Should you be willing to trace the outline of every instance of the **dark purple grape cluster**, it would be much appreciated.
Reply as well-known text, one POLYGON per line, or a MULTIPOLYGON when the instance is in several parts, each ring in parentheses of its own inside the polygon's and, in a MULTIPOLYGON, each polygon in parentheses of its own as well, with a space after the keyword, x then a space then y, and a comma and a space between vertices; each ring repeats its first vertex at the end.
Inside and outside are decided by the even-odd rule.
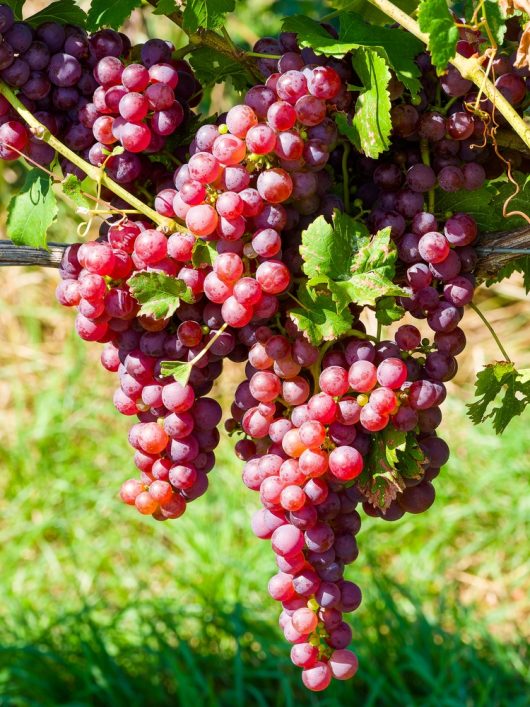
MULTIPOLYGON (((80 27, 47 22, 34 29, 26 22, 15 22, 10 7, 0 4, 3 17, 0 23, 0 78, 17 91, 19 99, 49 132, 57 137, 69 148, 95 166, 104 165, 110 177, 120 184, 130 184, 150 171, 140 154, 160 153, 165 149, 166 141, 182 126, 191 108, 201 100, 201 88, 187 62, 172 59, 173 44, 159 39, 150 39, 140 48, 140 63, 130 63, 131 43, 125 34, 108 29, 101 30, 90 36, 80 27), (121 145, 124 149, 111 156, 116 145, 121 145)), ((32 133, 0 95, 0 159, 13 160, 24 154, 36 165, 49 166, 55 157, 55 151, 37 135, 32 133)), ((84 177, 83 171, 63 158, 61 162, 64 172, 84 177)))
MULTIPOLYGON (((498 177, 506 170, 506 164, 496 155, 494 147, 488 142, 487 131, 493 125, 502 125, 505 121, 487 98, 482 96, 477 110, 475 106, 478 96, 477 88, 468 80, 463 78, 455 67, 450 66, 442 77, 437 76, 428 54, 424 53, 416 59, 421 69, 422 90, 415 100, 404 97, 404 86, 394 78, 390 86, 392 105, 393 144, 382 160, 363 159, 351 170, 361 175, 355 195, 365 207, 371 210, 371 224, 377 228, 391 225, 394 237, 401 237, 405 231, 405 221, 424 209, 426 193, 437 187, 446 192, 473 191, 483 186, 485 180, 498 177)), ((519 108, 527 94, 530 74, 527 68, 517 69, 514 65, 516 55, 499 54, 492 64, 492 77, 498 90, 514 107, 519 108)), ((457 44, 457 52, 466 57, 480 54, 481 34, 460 30, 463 37, 457 44)), ((519 166, 521 156, 513 155, 513 166, 519 166)))
MULTIPOLYGON (((18 92, 18 97, 25 106, 52 134, 57 136, 74 151, 81 152, 90 148, 94 141, 91 131, 80 122, 80 112, 87 105, 98 85, 92 70, 99 57, 105 56, 108 51, 127 55, 130 49, 130 43, 126 36, 111 30, 104 30, 89 37, 82 28, 70 25, 63 26, 55 22, 47 22, 34 29, 29 24, 6 18, 2 23, 0 51, 0 78, 18 92)), ((0 150, 2 159, 16 159, 22 150, 35 163, 47 166, 52 162, 56 152, 37 136, 31 134, 19 120, 13 120, 16 114, 9 112, 9 106, 1 106, 0 111, 1 121, 0 150)), ((10 9, 1 5, 4 15, 9 15, 10 9)))

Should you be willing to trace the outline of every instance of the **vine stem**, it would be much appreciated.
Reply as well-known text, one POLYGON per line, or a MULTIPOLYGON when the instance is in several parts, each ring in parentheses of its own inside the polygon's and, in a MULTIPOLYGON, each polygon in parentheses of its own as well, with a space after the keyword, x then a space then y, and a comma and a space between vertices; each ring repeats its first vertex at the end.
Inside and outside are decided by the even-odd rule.
MULTIPOLYGON (((530 147, 530 129, 503 95, 499 92, 488 78, 479 61, 474 58, 466 58, 457 54, 450 62, 462 75, 466 79, 472 81, 488 98, 499 111, 523 141, 527 147, 530 147)), ((368 0, 371 4, 375 6, 428 46, 429 40, 429 35, 423 32, 416 21, 389 0, 368 0)))
POLYGON ((487 328, 495 341, 504 358, 505 361, 512 362, 508 354, 504 348, 500 340, 493 327, 479 308, 475 303, 471 302, 469 305, 472 310, 477 314, 483 323, 487 328))
POLYGON ((225 322, 219 329, 209 342, 205 346, 189 363, 190 369, 203 358, 212 346, 228 327, 228 324, 225 322))
POLYGON ((250 51, 246 51, 245 54, 248 57, 260 58, 271 59, 279 60, 281 57, 281 55, 275 54, 268 54, 250 51))
MULTIPOLYGON (((491 233, 481 233, 477 242, 476 249, 479 256, 475 273, 479 280, 487 279, 495 276, 501 268, 522 255, 530 255, 530 226, 525 226, 517 230, 491 233)), ((17 265, 35 265, 45 267, 58 267, 62 253, 68 244, 48 243, 49 250, 34 248, 27 246, 16 246, 10 241, 0 240, 0 266, 17 265)), ((353 330, 347 333, 362 338, 371 338, 367 335, 353 330)), ((397 274, 400 282, 404 281, 404 272, 397 274)), ((303 307, 302 302, 296 302, 303 307)))
POLYGON ((486 255, 498 253, 505 254, 530 255, 530 249, 526 248, 516 248, 488 246, 476 247, 476 249, 478 254, 486 254, 486 255))
POLYGON ((134 209, 143 214, 150 220, 159 226, 164 233, 170 233, 176 231, 186 232, 185 228, 174 221, 159 214, 110 178, 103 170, 87 162, 61 142, 47 130, 21 102, 13 91, 4 82, 0 80, 0 95, 3 95, 14 109, 29 126, 32 132, 80 169, 91 179, 101 184, 125 201, 134 209))

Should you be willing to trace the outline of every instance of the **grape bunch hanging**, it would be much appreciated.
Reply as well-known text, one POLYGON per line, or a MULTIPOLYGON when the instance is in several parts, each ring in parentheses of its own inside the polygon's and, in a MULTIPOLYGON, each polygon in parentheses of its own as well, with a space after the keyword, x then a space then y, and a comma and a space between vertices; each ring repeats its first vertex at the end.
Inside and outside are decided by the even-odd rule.
MULTIPOLYGON (((259 496, 261 507, 251 519, 256 537, 270 541, 278 570, 267 585, 270 596, 281 604, 280 624, 306 687, 317 692, 356 673, 359 661, 350 647, 353 632, 343 616, 361 605, 361 588, 345 577, 345 568, 358 558, 359 510, 387 521, 426 511, 435 500, 434 482, 449 456, 448 444, 438 435, 447 382, 453 378, 467 339, 459 324, 475 290, 477 223, 460 210, 439 218, 431 198, 435 185, 445 193, 472 192, 505 169, 487 138, 496 107, 483 98, 480 111, 472 109, 478 90, 453 67, 439 77, 425 51, 415 58, 421 70, 421 91, 414 96, 394 74, 388 86, 393 131, 389 146, 377 159, 351 147, 337 125, 351 126, 359 80, 349 55, 335 59, 301 47, 296 32, 262 39, 254 46, 256 71, 262 76, 227 113, 200 124, 192 110, 201 102, 202 88, 188 62, 174 58, 171 43, 151 38, 137 51, 124 34, 106 28, 88 36, 84 28, 48 22, 35 27, 15 19, 9 6, 0 5, 0 79, 48 133, 144 201, 149 197, 160 222, 127 213, 127 202, 104 187, 99 195, 110 207, 96 240, 68 246, 61 264, 57 300, 77 310, 75 326, 81 339, 103 343, 101 365, 116 376, 115 407, 135 421, 128 434, 138 475, 121 485, 121 500, 159 521, 177 518, 207 490, 220 436, 221 406, 209 395, 226 359, 246 365, 224 428, 238 439, 234 451, 244 463, 242 482, 259 496), (387 340, 372 330, 374 310, 383 325, 398 322, 387 340)), ((41 133, 29 128, 4 95, 0 95, 0 158, 8 161, 24 157, 32 165, 48 168, 58 157, 41 133)), ((497 88, 516 108, 527 98, 528 70, 514 68, 514 57, 502 54, 493 61, 497 88)), ((481 34, 463 30, 456 51, 465 58, 480 52, 481 34)), ((84 179, 83 169, 59 155, 63 175, 84 179)))

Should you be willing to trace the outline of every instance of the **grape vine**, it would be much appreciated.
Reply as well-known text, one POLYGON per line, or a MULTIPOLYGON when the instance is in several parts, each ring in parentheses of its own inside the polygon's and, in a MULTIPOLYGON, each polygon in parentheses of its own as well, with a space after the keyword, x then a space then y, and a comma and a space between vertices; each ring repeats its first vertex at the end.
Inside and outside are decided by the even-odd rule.
MULTIPOLYGON (((360 512, 389 521, 428 510, 435 500, 435 484, 450 448, 439 434, 447 383, 455 376, 467 340, 461 324, 468 305, 489 325, 473 301, 476 286, 521 270, 530 290, 528 191, 529 106, 528 7, 524 4, 458 3, 458 13, 443 0, 421 0, 416 20, 387 0, 369 0, 379 13, 370 24, 352 10, 334 11, 320 22, 303 16, 287 17, 279 38, 263 37, 248 52, 235 46, 223 24, 234 0, 188 0, 183 9, 166 0, 149 3, 187 32, 190 42, 178 51, 165 39, 150 39, 136 48, 119 28, 138 3, 128 2, 106 8, 94 0, 87 17, 68 0, 57 0, 48 13, 21 20, 21 3, 0 4, 0 160, 25 160, 29 168, 24 186, 7 207, 7 232, 13 243, 0 241, 0 265, 20 263, 59 266, 58 302, 76 310, 75 329, 83 340, 104 343, 100 363, 116 377, 115 408, 135 421, 128 434, 138 474, 122 483, 121 500, 159 521, 178 518, 209 488, 223 411, 211 392, 226 359, 246 365, 224 425, 243 464, 242 483, 259 494, 261 507, 251 519, 254 535, 270 541, 278 570, 269 581, 268 594, 282 605, 279 622, 306 687, 316 692, 355 675, 359 661, 350 646, 353 631, 344 616, 361 606, 361 589, 344 574, 359 555, 360 512), (98 221, 99 237, 63 246, 47 243, 47 233, 57 217, 56 189, 62 189, 81 217, 80 238, 98 221), (200 116, 199 105, 209 85, 230 80, 242 96, 224 115, 200 116)), ((491 417, 498 433, 530 403, 530 384, 493 333, 504 358, 478 373, 476 402, 468 410, 474 423, 491 417)))

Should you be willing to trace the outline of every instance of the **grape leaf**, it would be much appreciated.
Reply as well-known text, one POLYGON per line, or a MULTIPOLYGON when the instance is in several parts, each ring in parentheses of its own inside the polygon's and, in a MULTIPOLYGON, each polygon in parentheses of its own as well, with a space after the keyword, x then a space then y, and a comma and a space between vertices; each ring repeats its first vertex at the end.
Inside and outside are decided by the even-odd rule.
POLYGON ((476 221, 480 231, 491 232, 498 230, 511 230, 528 224, 528 220, 513 212, 520 212, 530 217, 530 177, 525 174, 516 172, 511 175, 518 186, 504 178, 486 183, 479 190, 450 193, 437 189, 435 194, 436 212, 443 217, 448 212, 464 211, 472 216, 476 221), (514 215, 503 216, 503 210, 505 203, 507 214, 513 213, 514 215))
POLYGON ((191 362, 167 361, 162 361, 160 372, 162 377, 173 377, 174 381, 180 383, 183 387, 188 383, 192 368, 191 362))
POLYGON ((405 445, 400 445, 396 448, 397 462, 397 467, 402 477, 412 479, 419 479, 423 478, 426 462, 425 456, 419 445, 417 436, 415 432, 408 432, 406 435, 405 445))
POLYGON ((180 10, 180 6, 177 4, 176 0, 158 0, 156 7, 154 10, 153 14, 158 15, 169 15, 180 10))
POLYGON ((423 466, 424 456, 418 444, 417 439, 414 433, 405 433, 397 430, 390 424, 380 432, 375 434, 370 450, 366 458, 363 470, 357 481, 358 488, 366 497, 369 503, 384 512, 389 506, 405 488, 404 478, 421 479, 424 472, 423 466))
POLYGON ((404 317, 405 313, 404 308, 397 304, 395 297, 389 296, 385 297, 381 297, 376 303, 375 314, 378 321, 383 325, 387 326, 404 317))
POLYGON ((69 198, 79 207, 85 209, 91 209, 92 205, 82 192, 83 188, 82 183, 77 176, 70 174, 62 180, 61 185, 64 194, 69 198))
POLYGON ((521 256, 508 263, 502 267, 491 276, 486 279, 485 284, 489 286, 494 283, 496 283, 508 278, 515 272, 520 272, 523 276, 523 283, 527 295, 530 291, 530 256, 526 255, 521 255, 521 256))
POLYGON ((56 219, 58 210, 56 196, 52 187, 52 178, 39 170, 34 169, 28 172, 24 183, 20 190, 11 200, 8 207, 7 228, 7 235, 16 245, 24 245, 39 248, 47 248, 47 233, 48 229, 56 219))
POLYGON ((498 0, 484 0, 481 6, 481 12, 482 16, 487 23, 491 33, 499 45, 502 45, 505 33, 506 33, 506 24, 498 0))
POLYGON ((191 362, 169 361, 161 361, 161 377, 173 377, 175 381, 179 383, 183 386, 187 384, 193 367, 191 362))
POLYGON ((457 212, 465 212, 474 218, 480 231, 494 231, 497 227, 497 219, 493 217, 492 204, 496 194, 495 188, 487 182, 479 189, 472 191, 461 190, 457 192, 451 193, 436 189, 435 196, 436 213, 443 219, 447 214, 451 214, 457 212))
POLYGON ((364 21, 363 17, 352 12, 339 14, 340 23, 339 38, 334 38, 317 22, 300 15, 289 17, 284 21, 282 30, 296 33, 301 47, 311 47, 315 52, 335 56, 341 56, 361 47, 376 48, 379 54, 386 59, 400 81, 415 95, 420 89, 420 70, 414 59, 422 50, 423 44, 409 33, 396 29, 371 25, 364 21))
POLYGON ((386 228, 376 234, 367 244, 362 246, 351 262, 351 274, 348 280, 337 281, 329 280, 328 287, 339 308, 347 307, 351 302, 360 305, 375 305, 378 298, 390 296, 406 296, 406 291, 392 281, 395 274, 395 264, 397 256, 397 249, 390 237, 390 228, 386 228))
POLYGON ((300 331, 304 332, 311 343, 317 345, 325 341, 331 341, 345 334, 351 329, 353 321, 352 316, 347 308, 339 313, 336 304, 329 294, 321 292, 314 288, 309 288, 305 285, 301 285, 297 293, 300 306, 290 310, 289 315, 300 331))
POLYGON ((27 22, 33 26, 37 26, 42 23, 47 22, 57 22, 61 24, 72 24, 79 25, 84 27, 87 20, 87 16, 74 0, 57 0, 30 17, 27 22))
POLYGON ((218 28, 224 23, 225 15, 235 9, 235 0, 186 0, 186 4, 183 15, 183 28, 188 34, 196 32, 199 28, 214 29, 218 28))
POLYGON ((139 312, 140 316, 151 316, 157 319, 166 319, 173 315, 182 300, 186 302, 193 302, 193 297, 189 289, 182 280, 157 272, 139 272, 132 276, 127 282, 132 295, 142 306, 139 312))
POLYGON ((219 83, 225 82, 227 78, 231 79, 235 89, 241 91, 245 90, 253 80, 246 71, 241 62, 226 55, 206 47, 199 47, 190 55, 189 60, 194 70, 197 80, 204 86, 209 86, 219 83))
POLYGON ((218 255, 215 245, 210 241, 205 241, 201 239, 197 239, 194 246, 192 256, 192 264, 196 267, 202 264, 213 266, 213 264, 218 255))
POLYGON ((109 2, 109 0, 92 0, 89 9, 87 19, 87 27, 90 31, 94 31, 104 26, 119 29, 131 14, 133 10, 141 6, 143 0, 120 0, 116 2, 109 2))
POLYGON ((334 280, 347 280, 351 274, 351 262, 354 255, 362 245, 366 245, 371 240, 367 229, 361 222, 356 221, 343 212, 335 210, 332 223, 329 223, 323 215, 314 220, 302 234, 302 245, 299 250, 304 261, 303 268, 304 273, 310 278, 324 275, 334 280))
POLYGON ((418 22, 421 30, 429 35, 428 46, 433 64, 439 73, 443 73, 446 69, 449 62, 456 54, 456 46, 459 36, 458 29, 448 7, 446 0, 421 0, 418 11, 418 22))
POLYGON ((482 371, 478 373, 475 385, 475 393, 478 399, 468 405, 468 415, 474 424, 478 424, 490 418, 492 419, 494 429, 497 434, 502 433, 511 420, 516 416, 520 415, 530 403, 530 380, 526 380, 511 362, 501 361, 486 366, 482 371))
MULTIPOLYGON (((300 291, 306 297, 322 297, 322 302, 333 315, 332 329, 341 329, 335 318, 343 318, 350 328, 352 319, 349 308, 351 304, 376 304, 378 298, 391 296, 406 295, 406 291, 393 282, 397 252, 388 228, 370 237, 365 226, 343 213, 335 211, 331 225, 322 217, 317 218, 303 233, 300 251, 304 261, 302 268, 310 280, 300 291), (330 294, 335 306, 328 301, 330 294)), ((320 319, 310 316, 312 324, 321 324, 320 319)), ((312 332, 312 340, 318 338, 318 333, 312 332)), ((304 331, 310 325, 305 320, 304 331)), ((329 333, 320 334, 326 340, 329 333)))
POLYGON ((398 461, 396 447, 405 443, 405 433, 400 433, 390 425, 380 432, 375 434, 362 472, 357 481, 358 488, 366 497, 368 502, 383 511, 387 509, 391 503, 405 488, 405 484, 396 467, 398 461))
POLYGON ((353 57, 353 66, 361 81, 364 88, 360 93, 356 102, 353 120, 349 122, 347 116, 343 113, 336 113, 336 121, 341 133, 346 135, 359 151, 363 152, 367 156, 374 159, 387 150, 390 145, 390 136, 392 129, 392 125, 390 113, 391 103, 387 87, 391 77, 385 60, 375 50, 360 48, 353 57))

